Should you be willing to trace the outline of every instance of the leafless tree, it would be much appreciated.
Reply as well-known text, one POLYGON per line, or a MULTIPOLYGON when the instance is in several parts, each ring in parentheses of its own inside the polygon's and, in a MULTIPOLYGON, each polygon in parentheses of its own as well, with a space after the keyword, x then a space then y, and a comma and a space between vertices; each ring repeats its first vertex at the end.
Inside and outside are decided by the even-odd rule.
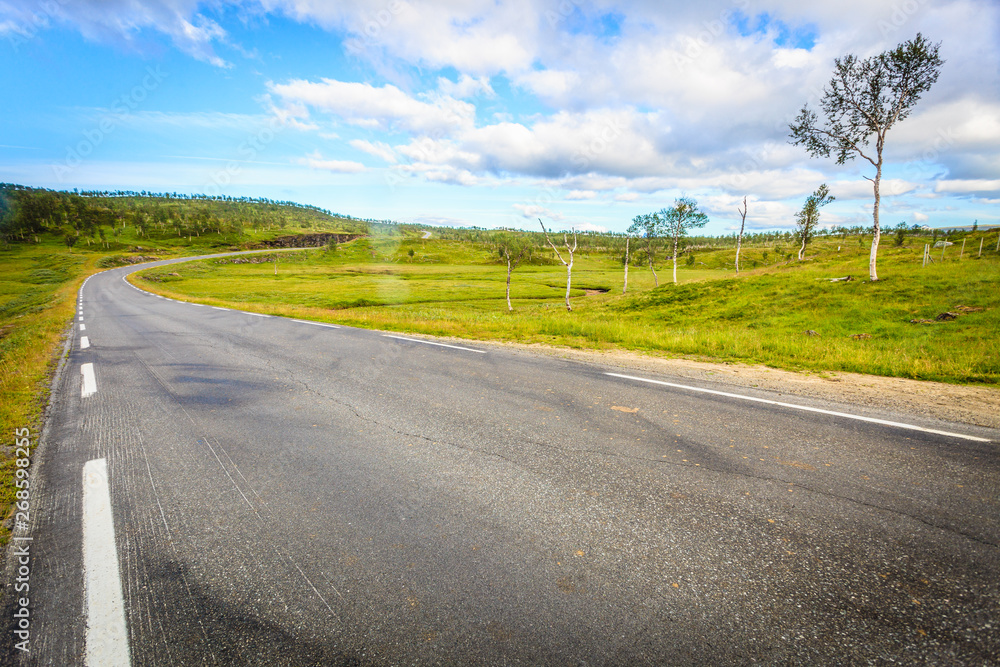
POLYGON ((743 210, 737 209, 741 216, 741 226, 738 238, 736 253, 735 264, 736 274, 738 275, 740 267, 739 260, 743 235, 744 235, 745 223, 748 208, 747 205, 747 197, 744 195, 743 202, 743 210))
POLYGON ((574 258, 574 253, 577 247, 577 236, 575 228, 573 230, 574 238, 574 242, 572 246, 568 243, 568 238, 564 232, 564 243, 569 255, 569 262, 565 260, 559 250, 551 240, 541 220, 539 219, 546 240, 555 252, 560 261, 567 267, 567 285, 565 299, 567 310, 572 311, 570 300, 571 280, 571 275, 574 258))

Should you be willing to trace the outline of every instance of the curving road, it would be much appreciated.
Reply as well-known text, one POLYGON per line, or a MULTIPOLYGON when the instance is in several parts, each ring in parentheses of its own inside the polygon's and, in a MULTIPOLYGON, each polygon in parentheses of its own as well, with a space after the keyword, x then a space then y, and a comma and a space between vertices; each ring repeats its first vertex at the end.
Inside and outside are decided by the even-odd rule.
POLYGON ((32 462, 32 525, 15 534, 15 546, 30 537, 30 652, 18 651, 10 577, 4 599, 4 659, 9 665, 133 664, 140 665, 639 664, 987 664, 1000 662, 1000 433, 985 429, 684 380, 521 353, 486 345, 417 340, 412 337, 263 316, 167 300, 140 291, 123 280, 132 267, 96 274, 85 284, 71 353, 57 380, 46 435, 32 462))

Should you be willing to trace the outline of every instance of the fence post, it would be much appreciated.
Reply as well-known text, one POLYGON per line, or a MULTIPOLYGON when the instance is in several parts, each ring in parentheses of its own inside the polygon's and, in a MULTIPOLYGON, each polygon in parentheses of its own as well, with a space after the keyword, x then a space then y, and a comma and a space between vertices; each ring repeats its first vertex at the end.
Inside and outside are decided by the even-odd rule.
POLYGON ((981 258, 983 243, 984 240, 981 236, 981 241, 977 258, 981 258))
POLYGON ((960 261, 964 255, 964 250, 966 242, 966 238, 963 238, 963 242, 962 247, 960 253, 960 259, 959 257, 960 261))

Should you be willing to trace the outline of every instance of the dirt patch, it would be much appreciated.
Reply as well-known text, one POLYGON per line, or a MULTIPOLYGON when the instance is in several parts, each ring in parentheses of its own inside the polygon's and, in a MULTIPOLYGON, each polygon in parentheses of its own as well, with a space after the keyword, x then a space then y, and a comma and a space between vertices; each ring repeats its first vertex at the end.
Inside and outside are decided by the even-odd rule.
MULTIPOLYGON (((714 363, 684 359, 658 357, 629 351, 589 351, 560 348, 538 344, 486 343, 541 354, 635 370, 647 370, 676 376, 768 390, 788 395, 795 395, 853 404, 993 428, 1000 428, 1000 388, 970 386, 841 372, 810 373, 789 371, 735 363, 714 363)), ((483 341, 464 341, 481 345, 483 341)))

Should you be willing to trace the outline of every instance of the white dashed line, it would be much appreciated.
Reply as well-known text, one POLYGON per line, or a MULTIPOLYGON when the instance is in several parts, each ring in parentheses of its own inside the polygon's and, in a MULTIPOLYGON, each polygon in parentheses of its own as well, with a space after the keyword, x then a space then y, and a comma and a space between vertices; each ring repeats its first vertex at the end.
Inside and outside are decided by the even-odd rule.
POLYGON ((336 329, 340 328, 339 326, 335 325, 317 322, 296 319, 292 319, 291 321, 301 323, 317 326, 336 329))
POLYGON ((271 316, 268 315, 245 311, 239 311, 245 314, 254 316, 267 318, 271 316))
POLYGON ((219 307, 213 307, 215 306, 211 307, 211 308, 222 311, 227 311, 230 309, 219 307))
POLYGON ((85 664, 89 666, 116 667, 130 665, 130 653, 114 530, 113 518, 105 458, 88 461, 83 468, 83 513, 82 517, 83 561, 87 620, 85 664))
POLYGON ((81 365, 82 383, 81 397, 84 398, 91 396, 97 392, 96 378, 94 371, 93 363, 86 363, 81 365))
POLYGON ((451 345, 418 339, 416 339, 386 334, 382 336, 406 341, 438 346, 477 353, 484 354, 487 352, 486 351, 451 345))
POLYGON ((85 331, 86 329, 86 325, 81 323, 79 326, 79 330, 81 331, 85 331))
POLYGON ((626 375, 614 373, 605 373, 605 375, 685 390, 722 396, 788 408, 850 419, 905 429, 981 442, 992 442, 989 439, 957 433, 925 428, 914 425, 822 409, 726 392, 626 375))
POLYGON ((80 349, 88 349, 90 345, 88 336, 82 336, 80 339, 80 349))

